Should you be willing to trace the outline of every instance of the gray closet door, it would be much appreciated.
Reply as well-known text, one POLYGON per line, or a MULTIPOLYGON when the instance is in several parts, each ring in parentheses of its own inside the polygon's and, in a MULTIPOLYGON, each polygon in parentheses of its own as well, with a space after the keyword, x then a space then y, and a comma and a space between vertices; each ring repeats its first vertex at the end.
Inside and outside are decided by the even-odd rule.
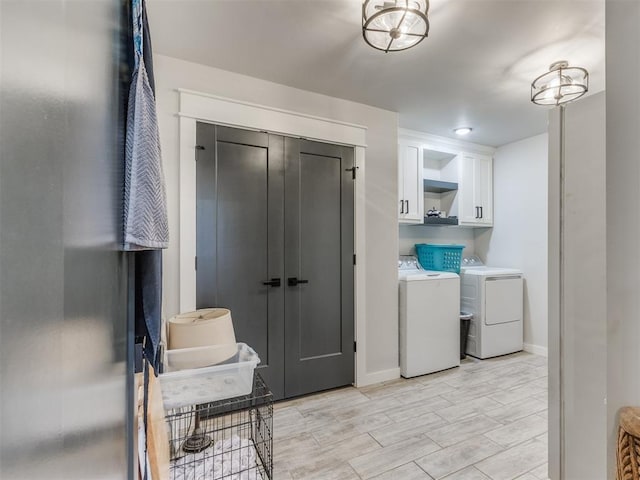
POLYGON ((237 340, 248 344, 256 350, 262 362, 260 372, 276 398, 285 398, 350 384, 354 378, 353 262, 353 183, 352 175, 354 149, 199 123, 197 127, 197 252, 197 308, 225 307, 231 310, 237 340))
POLYGON ((344 147, 290 138, 285 138, 285 274, 286 278, 285 311, 285 395, 289 397, 350 384, 354 379, 353 233, 354 183, 351 170, 354 166, 353 148, 344 147))
POLYGON ((283 279, 283 194, 283 137, 199 123, 197 127, 197 141, 200 148, 197 152, 197 308, 224 307, 231 310, 237 341, 246 343, 256 350, 261 360, 260 373, 278 399, 284 396, 284 287, 264 285, 274 279, 283 279))

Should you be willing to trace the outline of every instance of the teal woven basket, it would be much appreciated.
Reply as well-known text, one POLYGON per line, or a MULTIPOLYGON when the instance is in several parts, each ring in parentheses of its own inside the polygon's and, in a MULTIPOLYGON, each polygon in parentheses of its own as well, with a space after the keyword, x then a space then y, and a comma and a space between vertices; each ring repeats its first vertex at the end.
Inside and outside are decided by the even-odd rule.
POLYGON ((462 256, 462 252, 465 247, 464 245, 451 245, 429 244, 415 244, 415 247, 419 262, 425 270, 444 271, 460 273, 460 268, 462 256))

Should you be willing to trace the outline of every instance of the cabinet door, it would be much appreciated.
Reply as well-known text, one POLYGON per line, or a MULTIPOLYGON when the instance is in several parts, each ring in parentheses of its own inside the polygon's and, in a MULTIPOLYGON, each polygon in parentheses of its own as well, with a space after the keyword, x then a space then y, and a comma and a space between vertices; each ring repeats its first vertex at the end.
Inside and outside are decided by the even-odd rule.
POLYGON ((422 147, 418 144, 413 144, 401 142, 399 146, 399 196, 398 205, 399 219, 400 223, 422 223, 424 210, 423 175, 422 147))
POLYGON ((405 150, 404 175, 404 190, 405 210, 404 220, 414 223, 421 223, 424 221, 423 216, 423 203, 424 203, 422 150, 420 146, 414 145, 406 145, 405 150))
POLYGON ((404 192, 404 175, 405 157, 406 157, 404 145, 399 143, 398 150, 398 198, 397 209, 398 217, 400 221, 403 219, 405 211, 404 192))
POLYGON ((477 205, 481 206, 479 223, 483 225, 493 225, 493 206, 492 202, 493 198, 492 185, 492 157, 480 156, 475 159, 475 168, 474 168, 476 199, 477 205))
POLYGON ((493 197, 492 186, 492 157, 479 155, 461 154, 459 166, 460 170, 460 180, 459 187, 460 203, 459 218, 460 224, 467 225, 490 226, 493 224, 493 205, 492 201, 493 197))
POLYGON ((459 189, 458 194, 460 199, 459 204, 459 224, 477 224, 479 221, 479 206, 478 199, 476 195, 476 183, 475 166, 476 160, 473 156, 466 154, 459 155, 459 189))

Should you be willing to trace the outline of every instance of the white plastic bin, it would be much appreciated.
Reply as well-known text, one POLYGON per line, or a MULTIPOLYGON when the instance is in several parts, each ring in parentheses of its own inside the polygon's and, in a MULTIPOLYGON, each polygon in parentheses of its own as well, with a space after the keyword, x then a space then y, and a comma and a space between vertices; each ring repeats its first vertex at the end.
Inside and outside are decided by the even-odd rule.
POLYGON ((230 343, 177 349, 169 350, 164 350, 163 372, 173 372, 183 370, 200 368, 213 366, 232 361, 238 357, 238 353, 240 349, 236 343, 230 343))
MULTIPOLYGON (((162 391, 162 395, 165 409, 168 410, 190 405, 195 405, 249 394, 252 390, 255 367, 261 362, 254 349, 243 343, 237 343, 237 354, 227 363, 200 368, 172 371, 159 375, 162 391)), ((195 347, 188 349, 169 350, 165 351, 165 367, 169 370, 177 370, 179 366, 192 361, 194 357, 209 357, 216 358, 219 354, 218 349, 226 346, 195 347)))

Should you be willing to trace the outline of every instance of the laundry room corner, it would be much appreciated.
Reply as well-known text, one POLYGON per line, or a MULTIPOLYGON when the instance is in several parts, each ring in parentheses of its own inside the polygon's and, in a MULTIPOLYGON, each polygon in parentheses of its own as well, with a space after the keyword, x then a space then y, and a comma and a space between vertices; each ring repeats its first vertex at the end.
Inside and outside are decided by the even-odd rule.
POLYGON ((547 212, 548 194, 548 134, 545 133, 498 147, 494 157, 494 228, 475 230, 475 252, 489 265, 502 265, 520 269, 524 274, 524 351, 547 356, 547 316, 548 248, 547 244, 548 216, 547 212))

